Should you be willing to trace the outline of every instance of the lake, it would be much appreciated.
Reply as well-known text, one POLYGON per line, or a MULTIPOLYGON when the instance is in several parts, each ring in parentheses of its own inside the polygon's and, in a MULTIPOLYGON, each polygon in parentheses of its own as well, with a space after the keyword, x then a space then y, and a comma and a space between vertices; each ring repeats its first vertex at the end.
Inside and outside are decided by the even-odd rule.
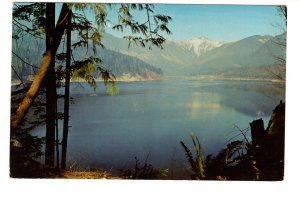
MULTIPOLYGON (((134 167, 135 163, 134 157, 137 157, 142 165, 146 161, 155 167, 168 168, 170 172, 179 171, 183 173, 188 166, 180 143, 181 139, 193 150, 191 141, 189 137, 189 132, 194 132, 202 145, 204 156, 218 153, 234 136, 238 135, 235 125, 242 129, 249 127, 249 122, 262 117, 266 127, 273 109, 285 97, 281 94, 285 85, 268 82, 234 81, 208 81, 169 80, 165 81, 133 82, 117 82, 119 94, 112 96, 106 93, 102 82, 98 83, 99 88, 95 92, 87 83, 71 83, 71 95, 73 99, 70 109, 70 128, 68 144, 68 167, 75 169, 102 169, 113 172, 119 169, 126 169, 134 167)), ((43 126, 33 132, 41 134, 43 126)), ((242 139, 241 135, 233 139, 242 139)), ((246 134, 250 137, 250 131, 246 134)), ((59 108, 62 109, 62 102, 59 108)))

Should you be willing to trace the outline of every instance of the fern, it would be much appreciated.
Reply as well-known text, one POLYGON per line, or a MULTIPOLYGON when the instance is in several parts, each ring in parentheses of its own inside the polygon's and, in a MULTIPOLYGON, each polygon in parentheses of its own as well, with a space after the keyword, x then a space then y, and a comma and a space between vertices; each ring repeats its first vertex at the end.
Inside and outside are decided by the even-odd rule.
POLYGON ((180 141, 180 143, 182 146, 184 150, 188 161, 191 167, 194 174, 191 175, 192 178, 200 179, 200 180, 205 178, 204 168, 203 157, 202 149, 199 141, 197 137, 193 134, 195 133, 191 133, 190 136, 192 140, 196 154, 196 158, 194 159, 192 154, 190 150, 184 143, 185 142, 180 141))
POLYGON ((196 160, 197 165, 199 176, 200 174, 200 179, 203 179, 205 177, 204 172, 204 171, 203 154, 201 146, 199 141, 197 137, 194 133, 191 133, 190 136, 193 142, 195 150, 196 150, 196 155, 197 153, 196 160))
POLYGON ((183 141, 180 141, 180 143, 182 146, 185 152, 186 157, 191 167, 194 172, 198 170, 197 169, 196 164, 194 160, 191 152, 189 148, 185 145, 183 141))

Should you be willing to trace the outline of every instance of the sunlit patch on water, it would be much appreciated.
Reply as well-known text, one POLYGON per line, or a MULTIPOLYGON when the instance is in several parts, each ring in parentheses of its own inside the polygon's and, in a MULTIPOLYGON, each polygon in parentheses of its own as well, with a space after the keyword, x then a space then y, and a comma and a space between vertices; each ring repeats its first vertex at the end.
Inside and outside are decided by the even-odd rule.
POLYGON ((187 117, 192 120, 194 120, 199 119, 201 115, 213 115, 217 114, 221 106, 219 102, 220 97, 216 94, 210 93, 203 92, 205 93, 195 92, 194 92, 185 104, 185 106, 187 110, 187 117))

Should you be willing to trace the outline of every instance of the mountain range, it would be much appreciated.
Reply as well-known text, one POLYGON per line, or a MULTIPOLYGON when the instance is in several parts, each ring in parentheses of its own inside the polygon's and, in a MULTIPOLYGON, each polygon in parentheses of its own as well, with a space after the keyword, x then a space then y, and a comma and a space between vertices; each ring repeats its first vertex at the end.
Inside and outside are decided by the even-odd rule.
MULTIPOLYGON (((129 46, 128 40, 116 37, 105 32, 102 39, 105 48, 98 47, 97 52, 103 61, 103 65, 113 73, 120 79, 121 77, 132 78, 138 80, 148 80, 159 79, 163 76, 219 75, 226 77, 249 77, 270 78, 270 74, 265 71, 270 68, 276 68, 281 64, 278 58, 285 60, 285 47, 286 35, 282 34, 274 37, 267 35, 263 36, 257 35, 251 36, 238 41, 228 42, 211 40, 205 37, 199 37, 177 42, 167 40, 163 45, 163 50, 152 45, 151 49, 138 46, 134 43, 129 46)), ((42 56, 41 52, 45 49, 43 41, 38 45, 33 45, 31 40, 22 40, 22 45, 17 45, 13 42, 13 51, 15 52, 29 63, 33 65, 38 66, 42 56)), ((32 69, 27 66, 15 56, 13 55, 12 60, 12 64, 19 75, 27 76, 34 73, 32 69)), ((73 52, 75 59, 81 58, 84 54, 80 49, 73 52)), ((13 77, 16 78, 14 72, 12 72, 13 77)), ((93 52, 90 48, 89 52, 93 52)))
MULTIPOLYGON (((264 36, 256 35, 245 38, 241 40, 231 42, 217 41, 210 40, 205 37, 200 37, 178 42, 172 41, 166 41, 162 49, 152 47, 151 50, 138 46, 132 43, 128 49, 128 41, 113 36, 106 33, 104 34, 103 43, 107 49, 131 56, 157 67, 161 68, 167 76, 171 76, 203 74, 223 74, 227 71, 235 72, 232 76, 242 73, 237 71, 246 71, 249 69, 258 71, 267 67, 275 67, 280 64, 276 58, 277 57, 281 57, 285 59, 285 45, 278 45, 278 44, 286 41, 286 35, 282 34, 274 37, 267 35, 264 36)), ((253 74, 256 76, 260 76, 260 74, 253 74)))

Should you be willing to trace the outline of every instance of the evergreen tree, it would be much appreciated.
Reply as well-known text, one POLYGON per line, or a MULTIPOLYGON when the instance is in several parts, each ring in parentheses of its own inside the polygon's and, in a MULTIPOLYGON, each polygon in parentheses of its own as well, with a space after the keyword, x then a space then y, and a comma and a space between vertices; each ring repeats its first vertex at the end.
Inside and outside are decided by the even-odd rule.
MULTIPOLYGON (((53 59, 50 63, 48 71, 46 75, 46 79, 44 80, 46 89, 46 139, 45 160, 45 164, 50 166, 54 166, 54 162, 55 152, 54 148, 55 138, 55 128, 56 106, 57 102, 56 87, 56 78, 54 66, 55 66, 55 60, 53 59)), ((55 21, 55 3, 46 3, 46 22, 45 26, 46 36, 46 51, 50 50, 51 46, 54 41, 55 21)))
MULTIPOLYGON (((69 75, 75 76, 83 78, 87 81, 94 87, 96 87, 95 76, 95 70, 98 70, 105 84, 114 83, 114 77, 108 70, 101 66, 101 60, 97 53, 97 46, 103 47, 101 40, 102 34, 105 29, 109 20, 107 17, 108 12, 116 8, 118 17, 118 23, 113 26, 113 29, 122 31, 129 28, 132 32, 132 36, 123 37, 129 40, 129 46, 132 41, 143 46, 149 45, 150 49, 153 45, 162 48, 165 39, 159 32, 171 33, 167 26, 171 18, 165 15, 155 14, 153 5, 145 4, 97 4, 75 3, 63 3, 61 9, 57 23, 54 25, 56 3, 27 3, 23 4, 15 3, 13 14, 13 40, 19 40, 26 36, 31 36, 42 40, 46 39, 46 49, 33 81, 30 85, 28 90, 16 110, 12 110, 11 125, 12 135, 17 132, 20 125, 24 120, 26 114, 36 98, 43 85, 47 86, 46 87, 46 148, 45 163, 54 167, 55 127, 57 116, 56 106, 57 102, 56 87, 56 83, 62 80, 66 80, 66 95, 65 101, 69 101, 68 96, 69 89, 67 85, 68 83, 69 75), (59 47, 62 43, 62 39, 65 33, 71 31, 77 34, 77 39, 72 45, 73 50, 77 48, 86 48, 85 56, 80 60, 69 61, 72 54, 70 39, 68 36, 67 52, 58 54, 59 47), (145 11, 146 15, 146 21, 140 22, 134 18, 132 12, 137 11, 145 11), (94 15, 94 23, 85 16, 87 11, 92 11, 94 15), (69 67, 59 66, 55 68, 55 60, 59 60, 70 66, 69 67), (89 52, 89 45, 92 45, 92 56, 89 52), (73 20, 70 22, 71 16, 73 20)), ((66 102, 64 116, 65 122, 63 143, 65 149, 62 156, 62 167, 65 168, 68 125, 68 102, 66 102)), ((56 138, 57 143, 59 138, 56 138)))

